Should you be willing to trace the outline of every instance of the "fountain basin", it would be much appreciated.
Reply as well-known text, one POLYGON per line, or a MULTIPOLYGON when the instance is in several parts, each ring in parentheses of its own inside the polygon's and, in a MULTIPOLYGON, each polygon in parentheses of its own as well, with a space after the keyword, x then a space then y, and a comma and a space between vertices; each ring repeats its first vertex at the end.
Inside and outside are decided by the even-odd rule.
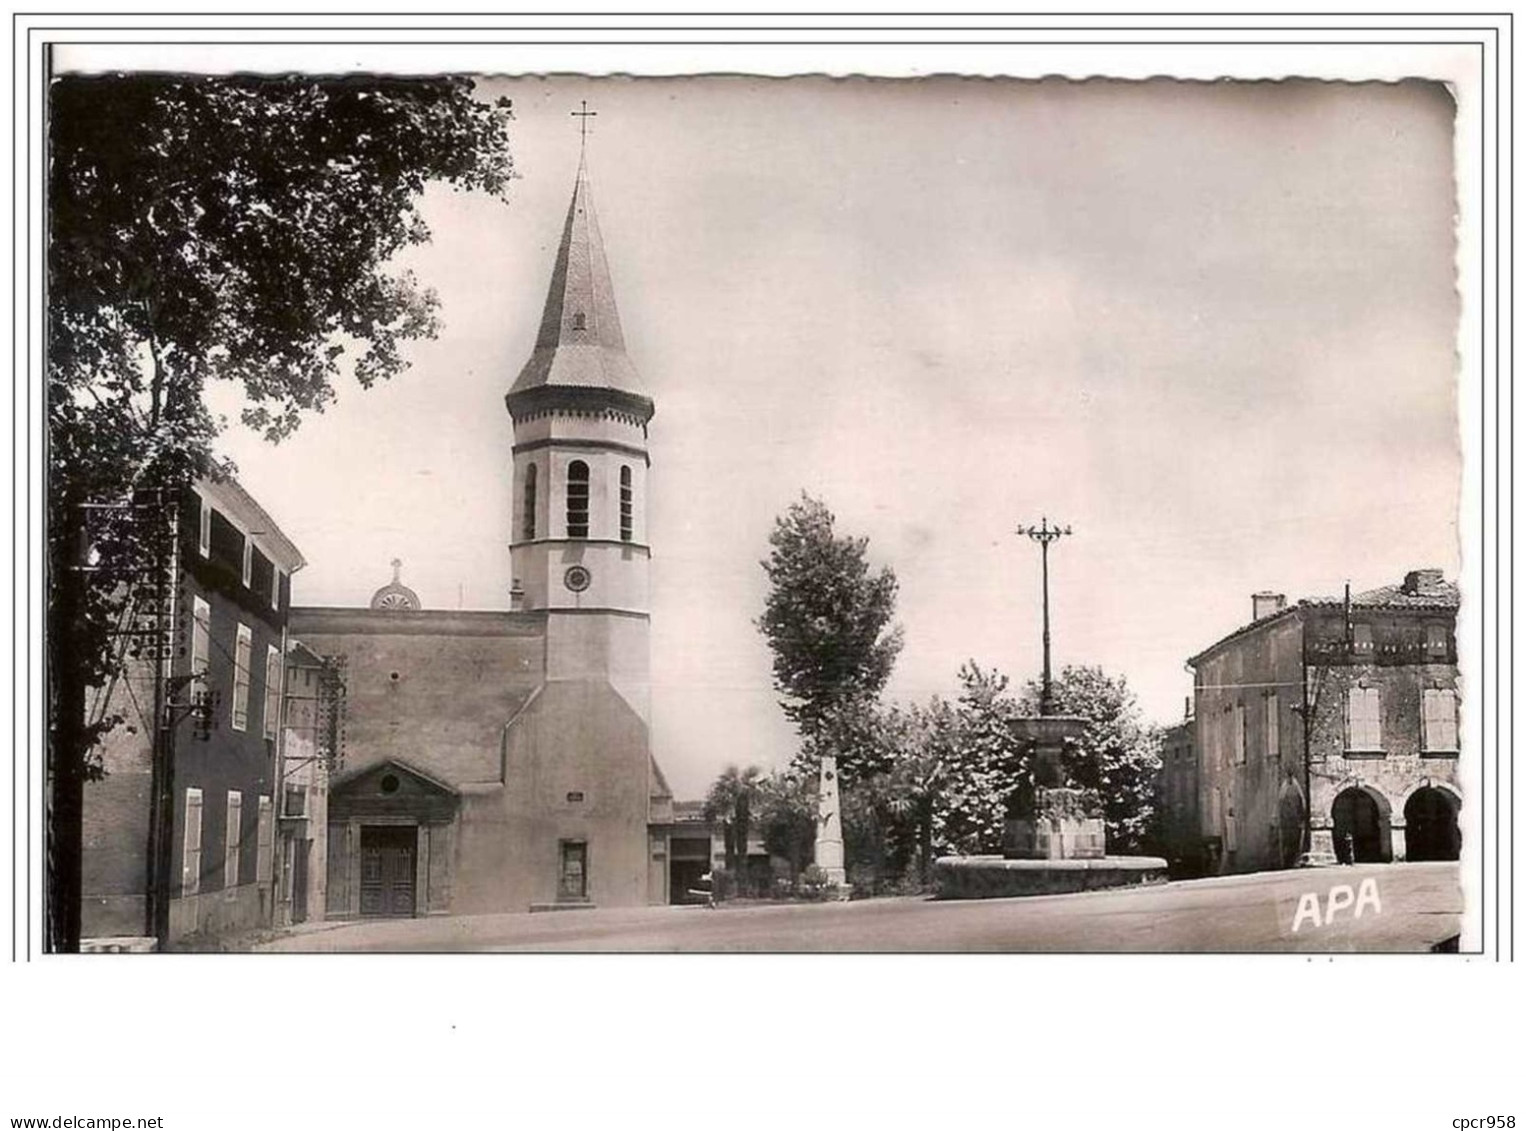
POLYGON ((934 861, 933 874, 935 899, 971 899, 1060 894, 1163 882, 1167 879, 1167 863, 1163 858, 1143 856, 1105 856, 1097 858, 1048 859, 1012 859, 995 855, 942 857, 934 861))

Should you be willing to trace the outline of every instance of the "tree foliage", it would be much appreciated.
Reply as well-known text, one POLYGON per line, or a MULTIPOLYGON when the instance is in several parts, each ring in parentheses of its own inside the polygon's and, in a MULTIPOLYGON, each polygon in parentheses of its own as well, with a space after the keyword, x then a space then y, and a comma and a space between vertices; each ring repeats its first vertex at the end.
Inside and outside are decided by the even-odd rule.
POLYGON ((827 743, 838 754, 840 771, 850 780, 864 768, 857 764, 854 742, 862 735, 873 704, 886 682, 902 643, 900 629, 892 624, 897 586, 895 575, 888 565, 872 572, 867 554, 867 539, 837 535, 833 513, 820 501, 803 494, 776 522, 770 537, 771 553, 762 564, 771 585, 764 611, 757 624, 772 648, 774 679, 786 715, 796 724, 808 745, 827 743))
MULTIPOLYGON (((938 853, 976 854, 1000 852, 1011 800, 1034 784, 1031 751, 1015 723, 1038 712, 1040 685, 1035 680, 1014 696, 1007 676, 969 661, 959 669, 960 693, 954 704, 935 698, 925 705, 876 712, 880 748, 888 751, 889 765, 850 787, 843 805, 849 861, 881 875, 903 875, 919 860, 925 883, 927 863, 938 853)), ((1095 667, 1067 667, 1054 681, 1055 710, 1088 719, 1082 738, 1065 749, 1064 768, 1069 784, 1098 790, 1102 796, 1110 852, 1138 851, 1145 839, 1154 808, 1153 782, 1159 762, 1157 734, 1141 721, 1135 698, 1122 677, 1110 677, 1095 667)))
POLYGON ((959 670, 960 690, 956 705, 941 705, 928 713, 929 742, 944 753, 944 780, 935 802, 933 822, 935 839, 946 851, 963 854, 999 852, 1009 798, 1028 772, 1025 750, 1013 727, 1017 705, 1008 692, 1008 677, 968 661, 959 670))
POLYGON ((62 78, 51 87, 48 361, 52 399, 65 404, 74 390, 89 389, 150 433, 172 407, 193 414, 205 379, 237 380, 250 402, 245 421, 277 439, 295 427, 300 413, 326 404, 346 360, 363 386, 402 369, 401 343, 435 332, 437 297, 386 264, 399 250, 430 238, 416 202, 430 180, 502 195, 512 174, 506 131, 507 107, 475 100, 469 79, 354 79, 152 76, 62 78))
POLYGON ((438 331, 437 298, 408 274, 388 267, 395 254, 430 237, 416 204, 429 181, 502 195, 512 175, 507 136, 508 106, 477 100, 469 79, 283 78, 108 75, 60 78, 50 87, 47 372, 50 939, 61 950, 77 942, 80 811, 83 782, 97 771, 90 750, 117 719, 84 719, 85 692, 119 675, 126 657, 114 644, 162 574, 178 500, 193 478, 215 471, 211 445, 219 428, 203 401, 209 381, 231 381, 244 395, 244 422, 275 441, 290 433, 304 411, 323 410, 345 370, 366 387, 404 368, 403 343, 438 331))
POLYGON ((819 807, 819 784, 814 775, 793 768, 774 772, 759 783, 757 811, 764 846, 770 854, 788 862, 792 880, 798 877, 813 855, 819 807))

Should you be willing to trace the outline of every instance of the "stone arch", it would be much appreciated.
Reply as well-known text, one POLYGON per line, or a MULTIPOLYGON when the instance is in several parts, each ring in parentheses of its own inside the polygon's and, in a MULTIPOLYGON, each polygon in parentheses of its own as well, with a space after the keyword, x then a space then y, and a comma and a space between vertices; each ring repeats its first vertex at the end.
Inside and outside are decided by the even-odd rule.
POLYGON ((1442 783, 1422 782, 1405 797, 1403 812, 1406 835, 1406 858, 1411 861, 1454 861, 1460 858, 1461 837, 1458 819, 1461 799, 1455 789, 1442 783))
POLYGON ((1302 789, 1292 777, 1285 780, 1279 794, 1277 816, 1278 842, 1277 846, 1279 866, 1284 868, 1294 867, 1304 849, 1304 840, 1306 805, 1302 789))
POLYGON ((1330 813, 1335 854, 1344 863, 1385 863, 1392 860, 1391 805, 1382 792, 1365 783, 1354 781, 1344 786, 1332 801, 1330 813))

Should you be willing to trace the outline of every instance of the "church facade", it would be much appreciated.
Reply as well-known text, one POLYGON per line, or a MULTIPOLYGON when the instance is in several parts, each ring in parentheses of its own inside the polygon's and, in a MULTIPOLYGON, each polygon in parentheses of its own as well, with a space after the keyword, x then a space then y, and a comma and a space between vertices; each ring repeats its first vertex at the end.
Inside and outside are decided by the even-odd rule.
POLYGON ((647 427, 655 408, 626 352, 585 168, 580 165, 534 350, 505 397, 514 428, 511 493, 513 594, 506 611, 427 610, 397 575, 363 608, 295 608, 291 615, 291 634, 311 651, 342 663, 348 688, 343 769, 329 784, 326 891, 329 917, 503 912, 586 905, 623 906, 668 902, 672 799, 650 750, 647 483, 647 427))

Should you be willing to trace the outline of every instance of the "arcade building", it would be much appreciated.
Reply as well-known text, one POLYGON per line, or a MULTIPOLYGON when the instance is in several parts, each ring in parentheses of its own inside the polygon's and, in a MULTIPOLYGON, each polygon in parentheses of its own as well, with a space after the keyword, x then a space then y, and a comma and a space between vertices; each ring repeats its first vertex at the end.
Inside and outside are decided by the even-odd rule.
POLYGON ((1195 674, 1193 719, 1202 871, 1212 874, 1294 867, 1304 853, 1356 863, 1458 859, 1461 849, 1460 812, 1464 798, 1459 774, 1459 685, 1456 644, 1459 590, 1436 569, 1416 569, 1396 583, 1353 595, 1305 599, 1291 606, 1281 594, 1254 594, 1252 620, 1188 661, 1195 674))

